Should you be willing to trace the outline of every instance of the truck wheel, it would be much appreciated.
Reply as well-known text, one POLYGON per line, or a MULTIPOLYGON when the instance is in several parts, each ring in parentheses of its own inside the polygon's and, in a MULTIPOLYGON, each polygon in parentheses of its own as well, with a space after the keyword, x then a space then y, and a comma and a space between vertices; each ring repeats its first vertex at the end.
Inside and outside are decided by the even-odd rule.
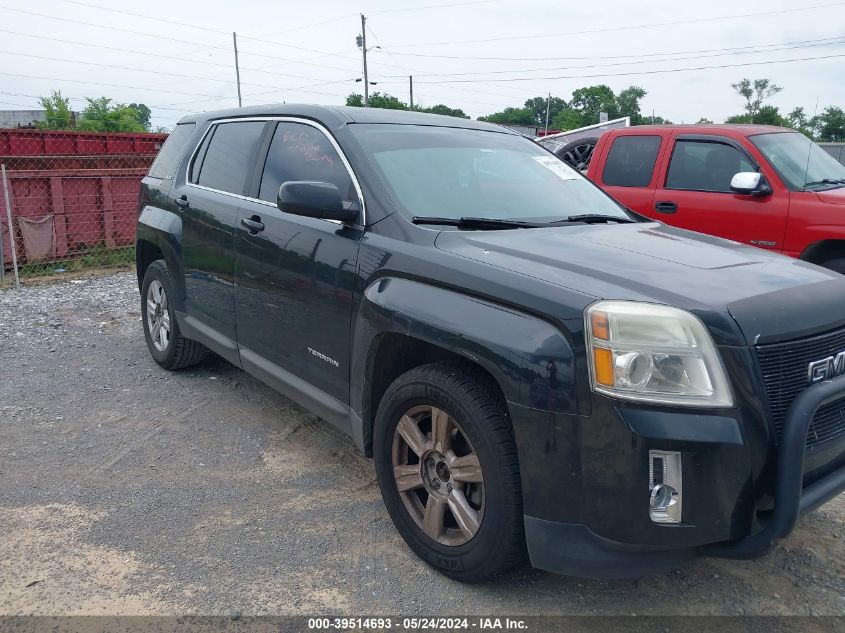
POLYGON ((598 137, 589 137, 570 142, 559 149, 555 154, 571 167, 581 172, 586 172, 588 168, 593 152, 598 142, 598 137))
POLYGON ((158 364, 168 370, 181 369, 198 363, 206 357, 208 350, 198 342, 184 338, 181 334, 175 316, 173 304, 168 298, 174 295, 174 285, 166 264, 162 259, 152 263, 145 273, 141 288, 142 318, 145 337, 151 355, 158 364))
POLYGON ((446 575, 462 581, 478 581, 492 577, 518 564, 524 557, 523 517, 518 457, 505 405, 495 386, 471 368, 462 364, 434 363, 412 369, 399 377, 389 386, 378 408, 374 431, 374 458, 379 485, 389 513, 399 533, 419 557, 446 575))
POLYGON ((845 274, 845 258, 836 258, 830 259, 819 264, 824 267, 832 270, 841 274, 845 274))

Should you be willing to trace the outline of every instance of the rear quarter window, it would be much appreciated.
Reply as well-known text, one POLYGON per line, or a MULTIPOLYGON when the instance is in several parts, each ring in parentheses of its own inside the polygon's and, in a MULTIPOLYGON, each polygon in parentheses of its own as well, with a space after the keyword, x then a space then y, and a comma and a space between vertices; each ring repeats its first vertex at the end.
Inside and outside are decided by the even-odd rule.
POLYGON ((172 177, 188 142, 192 137, 196 127, 195 123, 186 123, 177 125, 175 130, 168 136, 150 168, 149 176, 162 179, 172 177))
POLYGON ((627 135, 617 137, 613 142, 602 175, 602 180, 605 185, 628 187, 647 187, 651 181, 662 137, 654 135, 627 135))
POLYGON ((200 167, 196 184, 220 191, 238 194, 244 194, 247 175, 256 161, 259 145, 266 121, 242 121, 216 124, 200 167))

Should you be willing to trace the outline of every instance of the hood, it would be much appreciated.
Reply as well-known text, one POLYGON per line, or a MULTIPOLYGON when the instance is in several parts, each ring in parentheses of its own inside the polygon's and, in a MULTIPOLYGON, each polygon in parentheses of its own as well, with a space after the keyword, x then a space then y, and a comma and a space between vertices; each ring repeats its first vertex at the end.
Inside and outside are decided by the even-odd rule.
POLYGON ((715 338, 725 344, 737 343, 736 322, 741 328, 747 343, 784 339, 795 335, 797 325, 789 322, 798 310, 803 330, 831 329, 831 320, 838 318, 845 324, 845 276, 764 250, 651 222, 626 225, 591 225, 497 231, 444 231, 438 235, 435 244, 441 250, 598 298, 648 301, 681 307, 695 313, 710 326, 715 338), (824 306, 823 313, 813 312, 812 306, 824 306), (783 306, 786 296, 795 305, 783 306), (831 296, 835 298, 833 306, 825 299, 831 296))
POLYGON ((816 192, 819 199, 826 203, 831 204, 845 205, 845 187, 839 187, 839 188, 816 192))

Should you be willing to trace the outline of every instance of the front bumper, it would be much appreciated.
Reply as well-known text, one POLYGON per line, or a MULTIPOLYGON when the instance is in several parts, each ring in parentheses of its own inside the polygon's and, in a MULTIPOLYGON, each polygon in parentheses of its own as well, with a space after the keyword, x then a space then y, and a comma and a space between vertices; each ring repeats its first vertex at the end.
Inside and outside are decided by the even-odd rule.
POLYGON ((514 420, 520 457, 532 460, 523 475, 526 541, 533 566, 562 574, 590 577, 620 577, 641 576, 674 568, 696 555, 747 558, 759 557, 792 531, 801 513, 811 511, 845 490, 845 463, 805 486, 805 445, 809 424, 818 408, 845 397, 845 375, 808 388, 794 401, 786 417, 778 446, 775 466, 765 488, 772 489, 775 503, 771 512, 758 512, 759 482, 753 481, 741 418, 735 431, 724 416, 704 420, 680 419, 673 425, 658 423, 646 432, 648 419, 660 421, 660 412, 641 412, 639 421, 627 413, 610 422, 605 408, 584 419, 546 419, 546 431, 537 436, 537 429, 543 426, 542 416, 514 420), (695 500, 681 525, 655 525, 647 517, 647 496, 640 467, 650 448, 680 450, 685 454, 685 498, 695 500), (534 482, 540 468, 553 470, 545 476, 560 480, 560 493, 547 486, 540 495, 534 482), (614 486, 602 486, 601 471, 615 472, 614 486), (598 434, 604 453, 591 453, 590 446, 598 434), (688 435, 690 429, 709 429, 710 436, 688 435), (562 510, 553 508, 555 501, 572 504, 562 510), (539 448, 545 448, 545 459, 537 461, 539 448), (572 443, 565 442, 566 431, 571 432, 572 443), (719 425, 709 424, 718 419, 722 429, 712 434, 719 425), (556 464, 561 457, 565 460, 563 469, 556 464), (696 488, 686 490, 689 480, 696 488))
POLYGON ((845 374, 827 382, 815 385, 801 392, 793 402, 786 416, 779 444, 773 509, 762 530, 744 538, 726 543, 719 543, 702 548, 702 552, 708 555, 735 558, 754 558, 765 554, 776 542, 789 534, 794 528, 800 514, 812 511, 845 490, 845 466, 833 471, 805 487, 803 483, 804 475, 805 447, 809 426, 817 410, 821 407, 845 397, 845 374))

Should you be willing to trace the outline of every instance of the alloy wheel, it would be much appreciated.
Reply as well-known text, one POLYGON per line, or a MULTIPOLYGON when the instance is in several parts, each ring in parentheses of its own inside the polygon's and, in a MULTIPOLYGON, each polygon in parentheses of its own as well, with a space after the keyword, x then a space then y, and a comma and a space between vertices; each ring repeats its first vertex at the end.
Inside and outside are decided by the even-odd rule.
POLYGON ((146 302, 148 327, 151 339, 156 350, 163 352, 169 347, 171 332, 171 326, 167 296, 163 286, 158 280, 153 280, 149 285, 146 302))
POLYGON ((592 143, 584 143, 571 148, 561 156, 562 160, 578 171, 584 172, 588 168, 595 145, 592 143))
POLYGON ((469 440, 454 419, 441 409, 433 405, 411 407, 400 419, 395 429, 392 448, 392 463, 395 482, 406 510, 417 525, 427 536, 441 544, 452 546, 463 545, 475 536, 483 519, 485 502, 483 475, 479 460, 469 440))

